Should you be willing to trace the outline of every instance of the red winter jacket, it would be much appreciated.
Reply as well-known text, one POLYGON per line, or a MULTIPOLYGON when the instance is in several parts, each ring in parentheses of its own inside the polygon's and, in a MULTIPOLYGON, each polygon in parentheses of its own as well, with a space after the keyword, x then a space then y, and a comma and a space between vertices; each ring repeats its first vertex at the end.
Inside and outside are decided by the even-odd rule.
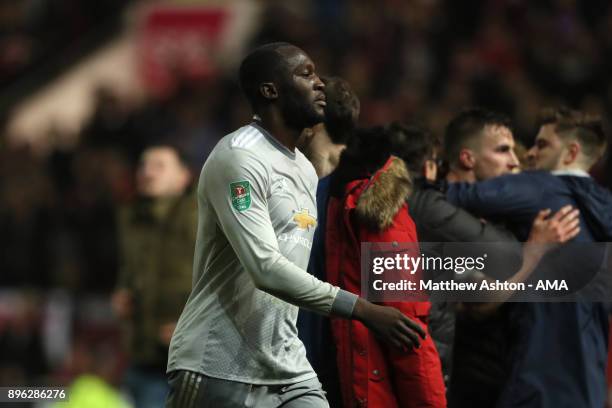
MULTIPOLYGON (((400 351, 382 343, 360 322, 352 320, 332 319, 332 330, 338 353, 337 357, 344 407, 398 408, 435 407, 446 407, 445 390, 438 353, 430 336, 423 340, 419 349, 400 351)), ((392 156, 382 168, 370 177, 352 180, 343 187, 343 197, 331 196, 328 207, 326 231, 326 267, 328 282, 360 295, 361 285, 360 261, 361 257, 361 242, 418 242, 415 225, 409 214, 405 199, 410 192, 411 182, 404 162, 392 156)), ((394 302, 385 304, 395 307, 426 328, 430 302, 394 302)))

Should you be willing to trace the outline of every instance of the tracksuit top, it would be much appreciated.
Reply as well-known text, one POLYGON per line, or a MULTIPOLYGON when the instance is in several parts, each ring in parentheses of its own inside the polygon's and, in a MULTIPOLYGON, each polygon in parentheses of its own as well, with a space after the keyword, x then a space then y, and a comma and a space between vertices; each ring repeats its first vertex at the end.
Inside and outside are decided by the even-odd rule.
POLYGON ((199 222, 195 249, 192 291, 178 322, 169 349, 168 372, 180 369, 198 372, 212 377, 254 384, 289 384, 309 379, 316 376, 306 357, 304 346, 297 336, 296 322, 299 306, 319 313, 350 317, 357 296, 317 279, 306 271, 317 221, 315 196, 317 176, 312 165, 299 150, 291 151, 266 132, 258 123, 254 122, 224 137, 213 150, 203 166, 198 185, 199 222))

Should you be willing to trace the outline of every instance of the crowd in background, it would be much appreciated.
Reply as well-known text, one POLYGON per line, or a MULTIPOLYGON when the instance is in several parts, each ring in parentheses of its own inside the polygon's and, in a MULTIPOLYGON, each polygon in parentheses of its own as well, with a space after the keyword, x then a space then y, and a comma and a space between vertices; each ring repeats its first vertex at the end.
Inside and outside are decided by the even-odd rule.
MULTIPOLYGON (((12 147, 0 139, 0 366, 0 385, 19 383, 32 385, 66 380, 76 373, 97 370, 110 382, 118 382, 127 363, 117 339, 119 327, 110 310, 110 294, 117 284, 119 266, 117 212, 136 198, 134 176, 140 154, 146 146, 170 140, 188 154, 186 160, 196 177, 206 157, 219 138, 249 120, 249 110, 237 85, 234 71, 199 83, 179 83, 171 95, 133 108, 102 87, 96 93, 96 111, 83 129, 76 147, 59 147, 42 157, 26 147, 12 147)), ((516 138, 528 146, 534 138, 536 116, 540 107, 562 103, 609 116, 612 110, 612 8, 607 1, 550 0, 534 3, 526 0, 412 1, 316 1, 305 2, 266 2, 259 31, 251 44, 282 40, 301 46, 317 63, 317 72, 343 76, 361 98, 361 124, 369 125, 416 118, 439 137, 449 119, 465 106, 479 105, 506 113, 513 119, 516 138)), ((17 51, 34 55, 24 62, 0 60, 0 87, 36 61, 37 49, 51 50, 63 41, 44 35, 44 25, 27 32, 4 25, 1 41, 17 51), (50 43, 33 44, 39 37, 50 43)), ((65 36, 75 36, 96 12, 91 10, 76 19, 66 15, 65 36)), ((12 1, 0 1, 0 18, 10 19, 12 1)), ((610 185, 611 163, 599 165, 599 175, 610 185)), ((52 128, 45 137, 59 138, 52 128)))
POLYGON ((64 54, 78 49, 79 43, 87 39, 89 35, 101 27, 101 23, 118 16, 120 10, 129 2, 114 0, 99 2, 86 2, 75 0, 52 1, 48 0, 29 0, 19 1, 1 0, 0 5, 0 47, 3 51, 0 55, 0 88, 13 85, 15 81, 26 77, 34 72, 44 64, 64 54))

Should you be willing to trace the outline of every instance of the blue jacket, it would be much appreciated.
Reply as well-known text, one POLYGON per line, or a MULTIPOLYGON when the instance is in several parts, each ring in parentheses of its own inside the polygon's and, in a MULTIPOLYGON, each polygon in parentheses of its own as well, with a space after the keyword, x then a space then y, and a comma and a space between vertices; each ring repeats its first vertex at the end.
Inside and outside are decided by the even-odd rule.
POLYGON ((449 201, 492 221, 504 222, 520 239, 526 240, 532 223, 539 210, 549 207, 553 212, 568 204, 579 208, 581 215, 581 231, 575 241, 589 242, 596 241, 610 241, 612 236, 612 193, 595 183, 590 177, 584 177, 564 175, 554 175, 548 172, 538 171, 531 171, 513 175, 508 175, 473 184, 467 183, 451 183, 448 188, 447 195, 449 201))
MULTIPOLYGON (((602 303, 584 302, 569 303, 519 303, 512 305, 510 322, 516 334, 517 341, 513 353, 513 365, 508 382, 498 402, 497 407, 546 408, 573 407, 599 408, 605 405, 608 332, 608 320, 607 309, 602 303)), ((527 238, 531 224, 540 209, 548 208, 555 211, 568 203, 580 209, 581 233, 575 238, 576 242, 612 241, 612 193, 597 185, 591 178, 573 175, 556 175, 546 172, 537 171, 505 176, 474 184, 460 183, 450 184, 447 195, 450 201, 490 220, 502 221, 523 240, 527 238)))

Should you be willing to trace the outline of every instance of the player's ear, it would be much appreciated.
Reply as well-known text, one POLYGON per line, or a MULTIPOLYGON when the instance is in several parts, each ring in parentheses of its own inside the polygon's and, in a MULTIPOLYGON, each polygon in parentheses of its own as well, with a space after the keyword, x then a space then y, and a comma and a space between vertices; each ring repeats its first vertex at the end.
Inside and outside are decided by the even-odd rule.
POLYGON ((567 146, 567 152, 563 161, 565 165, 575 162, 579 155, 582 149, 581 148, 580 144, 576 142, 570 142, 567 146))
POLYGON ((266 99, 270 101, 278 98, 278 92, 276 87, 274 83, 272 82, 265 82, 260 85, 259 90, 262 96, 266 99))
POLYGON ((433 159, 426 159, 423 165, 423 174, 426 180, 430 181, 435 182, 437 178, 438 167, 435 160, 433 159))
POLYGON ((459 164, 466 169, 470 170, 474 168, 476 160, 474 154, 474 152, 470 149, 465 148, 460 151, 459 156, 459 164))

